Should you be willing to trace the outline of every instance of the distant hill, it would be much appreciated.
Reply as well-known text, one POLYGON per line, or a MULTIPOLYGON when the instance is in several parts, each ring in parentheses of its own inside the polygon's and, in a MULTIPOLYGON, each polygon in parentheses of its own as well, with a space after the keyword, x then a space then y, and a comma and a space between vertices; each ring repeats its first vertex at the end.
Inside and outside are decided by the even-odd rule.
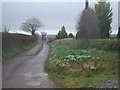
MULTIPOLYGON (((46 38, 50 38, 55 39, 56 35, 52 34, 48 34, 46 37, 46 38)), ((40 36, 41 38, 41 35, 40 36)))
POLYGON ((53 39, 57 36, 53 34, 49 34, 48 36, 47 34, 47 38, 53 38, 53 39))

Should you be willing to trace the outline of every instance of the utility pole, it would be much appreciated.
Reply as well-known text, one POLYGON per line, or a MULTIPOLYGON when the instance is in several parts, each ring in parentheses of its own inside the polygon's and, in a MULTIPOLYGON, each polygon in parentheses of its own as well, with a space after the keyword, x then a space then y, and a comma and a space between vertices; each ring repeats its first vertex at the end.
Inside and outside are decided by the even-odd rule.
POLYGON ((86 10, 89 6, 88 0, 85 0, 85 8, 86 10))

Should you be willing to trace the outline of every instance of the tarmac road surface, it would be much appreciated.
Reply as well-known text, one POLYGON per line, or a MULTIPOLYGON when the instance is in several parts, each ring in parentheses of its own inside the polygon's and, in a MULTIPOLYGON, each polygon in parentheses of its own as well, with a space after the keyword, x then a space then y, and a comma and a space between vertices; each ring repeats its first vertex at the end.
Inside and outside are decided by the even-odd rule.
POLYGON ((45 73, 44 68, 45 63, 48 58, 48 57, 50 53, 50 48, 48 44, 44 42, 43 41, 43 46, 41 50, 42 51, 39 50, 41 46, 42 46, 41 42, 39 42, 34 48, 27 52, 23 53, 20 55, 19 55, 11 60, 10 60, 4 64, 3 63, 2 72, 3 70, 2 76, 3 80, 2 81, 3 85, 1 86, 4 88, 53 88, 52 82, 48 80, 47 73, 45 73), (41 51, 40 52, 39 52, 37 51, 41 51))

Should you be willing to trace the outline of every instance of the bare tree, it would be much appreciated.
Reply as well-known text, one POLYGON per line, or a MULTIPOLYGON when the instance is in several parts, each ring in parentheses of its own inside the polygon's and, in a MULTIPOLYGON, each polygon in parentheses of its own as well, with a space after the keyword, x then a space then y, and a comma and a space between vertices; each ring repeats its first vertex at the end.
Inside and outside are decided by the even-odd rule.
POLYGON ((35 33, 35 38, 38 44, 40 38, 39 33, 35 33))
POLYGON ((2 29, 2 32, 7 33, 10 31, 10 27, 4 25, 2 29))
POLYGON ((88 0, 85 0, 85 8, 82 13, 81 16, 80 16, 78 21, 77 22, 77 27, 76 28, 78 31, 76 35, 76 38, 84 39, 88 39, 97 38, 99 37, 99 21, 97 16, 95 12, 93 12, 95 11, 90 8, 89 9, 89 5, 88 0))
POLYGON ((99 38, 99 22, 98 18, 93 10, 89 8, 85 9, 82 13, 82 14, 77 23, 77 29, 79 32, 77 34, 77 38, 86 39, 99 38))
POLYGON ((24 31, 29 32, 33 35, 35 34, 35 31, 39 30, 37 29, 43 26, 42 24, 37 18, 33 17, 34 18, 27 19, 26 22, 23 22, 21 27, 19 28, 24 31))
POLYGON ((42 40, 45 40, 46 38, 47 33, 45 32, 41 32, 42 38, 42 40))

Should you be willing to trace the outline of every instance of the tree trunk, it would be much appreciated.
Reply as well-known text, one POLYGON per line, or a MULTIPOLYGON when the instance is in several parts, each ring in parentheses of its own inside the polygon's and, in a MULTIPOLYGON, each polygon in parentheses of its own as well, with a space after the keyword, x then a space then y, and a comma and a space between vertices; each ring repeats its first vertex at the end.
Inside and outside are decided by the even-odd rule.
POLYGON ((33 36, 35 33, 35 31, 33 29, 31 33, 33 36))

